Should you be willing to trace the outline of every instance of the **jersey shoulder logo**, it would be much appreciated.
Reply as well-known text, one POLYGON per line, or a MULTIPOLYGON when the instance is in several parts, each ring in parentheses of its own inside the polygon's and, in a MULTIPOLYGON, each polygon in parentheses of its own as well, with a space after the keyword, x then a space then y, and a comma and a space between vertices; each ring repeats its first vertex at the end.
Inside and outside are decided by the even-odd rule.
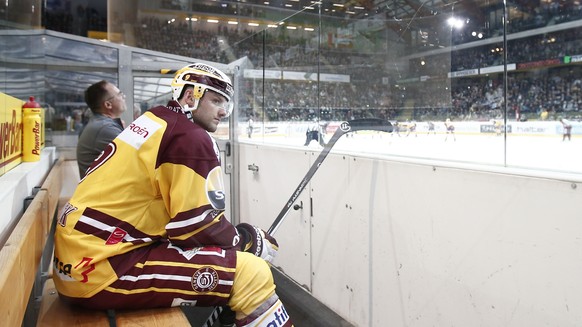
POLYGON ((123 141, 138 150, 158 129, 162 128, 162 125, 144 114, 130 124, 117 138, 123 141))

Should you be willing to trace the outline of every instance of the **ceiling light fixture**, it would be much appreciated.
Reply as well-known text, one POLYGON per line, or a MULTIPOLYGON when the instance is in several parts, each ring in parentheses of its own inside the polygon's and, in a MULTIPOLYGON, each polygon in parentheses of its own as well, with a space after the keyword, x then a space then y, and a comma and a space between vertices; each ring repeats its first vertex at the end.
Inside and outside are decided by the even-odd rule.
POLYGON ((448 25, 454 28, 460 29, 463 27, 464 23, 465 22, 461 19, 454 17, 450 17, 447 21, 448 25))

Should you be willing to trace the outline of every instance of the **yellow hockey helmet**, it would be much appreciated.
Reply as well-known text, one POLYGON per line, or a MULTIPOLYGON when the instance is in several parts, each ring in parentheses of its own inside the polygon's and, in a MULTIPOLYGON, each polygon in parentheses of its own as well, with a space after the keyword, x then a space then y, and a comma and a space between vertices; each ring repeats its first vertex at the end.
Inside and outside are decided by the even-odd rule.
POLYGON ((226 110, 228 116, 232 113, 233 107, 233 98, 234 92, 233 85, 230 78, 224 73, 218 69, 202 63, 195 63, 184 67, 177 71, 171 85, 173 94, 173 99, 176 100, 181 96, 185 87, 189 85, 194 87, 193 91, 195 105, 188 110, 197 110, 199 101, 208 89, 219 94, 226 98, 228 102, 226 110))

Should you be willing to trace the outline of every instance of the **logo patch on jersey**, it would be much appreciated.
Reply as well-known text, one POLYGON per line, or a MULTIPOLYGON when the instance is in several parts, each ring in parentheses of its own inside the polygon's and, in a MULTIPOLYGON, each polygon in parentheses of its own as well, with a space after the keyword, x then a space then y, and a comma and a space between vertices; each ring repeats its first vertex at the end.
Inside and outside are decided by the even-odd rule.
MULTIPOLYGON (((266 323, 265 327, 276 327, 285 326, 286 324, 289 320, 289 316, 285 309, 280 301, 277 301, 274 313, 272 314, 272 318, 270 321, 266 320, 266 321, 262 323, 266 323)), ((263 326, 262 324, 258 326, 263 326)))
POLYGON ((69 282, 70 281, 74 281, 75 279, 71 276, 72 268, 72 264, 63 262, 55 255, 53 261, 53 272, 58 276, 60 280, 69 282))
POLYGON ((225 195, 224 188, 223 175, 220 165, 210 171, 206 179, 206 191, 208 199, 213 208, 217 210, 225 210, 225 195))
POLYGON ((247 326, 251 325, 257 327, 279 327, 292 326, 289 316, 286 310, 283 306, 280 300, 278 300, 260 316, 249 322, 247 326))
POLYGON ((188 260, 191 260, 194 255, 196 255, 201 248, 202 247, 196 247, 188 249, 183 249, 179 247, 175 246, 172 245, 170 241, 168 244, 168 248, 176 250, 177 252, 188 260))
POLYGON ((105 245, 113 245, 118 243, 122 241, 127 234, 128 233, 124 230, 118 227, 115 228, 115 229, 110 235, 106 241, 105 245))
POLYGON ((67 216, 72 212, 77 210, 77 207, 72 206, 71 204, 67 202, 64 207, 61 216, 59 217, 58 224, 63 227, 65 227, 66 226, 67 216))
POLYGON ((95 170, 104 164, 110 158, 116 153, 117 146, 114 142, 110 142, 100 154, 94 161, 88 169, 85 175, 81 181, 83 180, 90 174, 95 170))
POLYGON ((196 271, 192 277, 192 281, 191 282, 193 290, 199 293, 210 292, 214 290, 217 287, 219 279, 218 273, 212 268, 207 266, 200 269, 196 271))
POLYGON ((88 275, 94 270, 95 270, 95 266, 94 262, 92 265, 93 258, 86 257, 82 257, 84 258, 74 267, 77 271, 79 267, 81 268, 85 268, 80 273, 83 278, 80 282, 82 283, 86 283, 90 280, 88 275))
POLYGON ((137 119, 130 124, 121 134, 119 134, 118 138, 136 149, 139 149, 156 131, 162 127, 161 125, 150 118, 146 115, 142 115, 137 119))

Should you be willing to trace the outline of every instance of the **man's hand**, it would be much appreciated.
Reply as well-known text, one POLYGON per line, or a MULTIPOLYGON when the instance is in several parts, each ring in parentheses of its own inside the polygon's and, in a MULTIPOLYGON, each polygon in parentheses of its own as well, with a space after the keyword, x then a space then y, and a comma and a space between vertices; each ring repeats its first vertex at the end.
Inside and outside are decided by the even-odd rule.
POLYGON ((236 226, 236 228, 241 236, 241 250, 243 251, 252 253, 270 263, 272 262, 276 255, 278 250, 278 244, 276 240, 266 232, 259 228, 246 223, 242 223, 236 226))

